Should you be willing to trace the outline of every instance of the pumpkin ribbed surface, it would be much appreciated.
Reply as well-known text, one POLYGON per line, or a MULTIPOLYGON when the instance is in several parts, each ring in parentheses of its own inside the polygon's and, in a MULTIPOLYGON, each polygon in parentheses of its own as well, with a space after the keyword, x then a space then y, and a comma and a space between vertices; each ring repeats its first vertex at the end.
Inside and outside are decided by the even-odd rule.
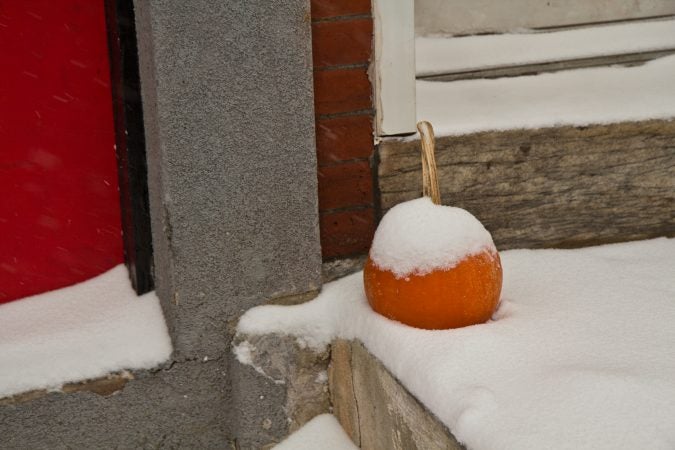
POLYGON ((498 304, 502 285, 502 269, 498 253, 487 249, 481 252, 464 257, 454 266, 448 269, 437 269, 422 275, 411 274, 404 277, 397 277, 392 271, 379 268, 369 257, 364 268, 364 282, 367 299, 374 310, 384 316, 411 326, 426 329, 441 329, 456 328, 485 322, 490 319, 498 304))

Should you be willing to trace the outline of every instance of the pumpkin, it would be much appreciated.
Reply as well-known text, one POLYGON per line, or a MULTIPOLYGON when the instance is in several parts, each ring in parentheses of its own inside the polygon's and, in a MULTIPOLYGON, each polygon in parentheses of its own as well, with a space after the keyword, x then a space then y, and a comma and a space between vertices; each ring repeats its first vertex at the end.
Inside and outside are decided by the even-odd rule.
POLYGON ((483 323, 490 319, 498 305, 502 286, 502 269, 500 259, 490 234, 475 217, 463 209, 441 205, 433 151, 433 131, 429 122, 420 122, 417 127, 422 137, 424 197, 396 205, 383 218, 376 231, 364 270, 364 284, 366 296, 371 307, 381 315, 414 327, 428 329, 448 329, 483 323))

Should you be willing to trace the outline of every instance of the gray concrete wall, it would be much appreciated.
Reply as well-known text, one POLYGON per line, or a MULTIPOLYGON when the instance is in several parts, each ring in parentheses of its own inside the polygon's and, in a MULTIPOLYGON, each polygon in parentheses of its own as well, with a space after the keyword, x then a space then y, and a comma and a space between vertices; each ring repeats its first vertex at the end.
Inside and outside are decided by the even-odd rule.
MULTIPOLYGON (((166 367, 156 372, 135 373, 136 379, 127 383, 123 390, 109 397, 104 397, 88 392, 69 394, 54 393, 30 402, 0 406, 0 446, 3 450, 128 449, 231 449, 232 436, 228 421, 229 412, 226 406, 231 397, 230 387, 224 380, 222 373, 227 370, 225 361, 198 362, 194 361, 166 367)), ((279 391, 276 399, 269 395, 268 402, 283 401, 283 393, 279 391)))
POLYGON ((158 371, 140 373, 121 391, 107 398, 90 393, 51 394, 38 400, 0 407, 0 448, 236 448, 258 448, 285 435, 289 426, 284 409, 286 388, 275 384, 233 360, 230 344, 236 319, 246 309, 274 298, 306 293, 320 288, 321 265, 318 224, 309 0, 250 0, 246 1, 184 0, 135 0, 147 147, 156 282, 175 348, 174 359, 158 371))

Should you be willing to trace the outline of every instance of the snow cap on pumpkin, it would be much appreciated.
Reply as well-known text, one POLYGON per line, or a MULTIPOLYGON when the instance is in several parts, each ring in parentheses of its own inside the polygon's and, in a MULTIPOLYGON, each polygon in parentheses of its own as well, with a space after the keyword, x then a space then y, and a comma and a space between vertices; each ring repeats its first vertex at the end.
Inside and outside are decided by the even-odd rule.
POLYGON ((450 269, 467 257, 486 250, 497 253, 491 236, 478 219, 464 209, 434 204, 429 198, 424 197, 399 204, 389 210, 380 223, 376 231, 370 253, 370 258, 377 267, 394 272, 396 277, 401 278, 411 275, 424 275, 438 269, 443 270, 450 269))

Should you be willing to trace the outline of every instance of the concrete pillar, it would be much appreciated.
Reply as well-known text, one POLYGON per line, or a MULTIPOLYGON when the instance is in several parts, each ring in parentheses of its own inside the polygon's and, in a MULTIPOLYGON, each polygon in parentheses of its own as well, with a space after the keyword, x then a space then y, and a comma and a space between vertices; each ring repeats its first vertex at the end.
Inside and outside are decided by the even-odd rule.
POLYGON ((301 0, 228 2, 168 0, 137 0, 135 4, 148 156, 150 198, 157 287, 170 326, 177 358, 200 358, 220 355, 228 349, 226 324, 247 309, 275 297, 294 295, 320 288, 320 250, 319 243, 309 1, 301 0))
POLYGON ((228 2, 168 0, 136 0, 135 4, 148 156, 149 184, 157 288, 175 345, 175 361, 213 359, 222 362, 222 383, 238 391, 208 407, 221 408, 232 438, 245 436, 237 441, 239 448, 253 448, 286 434, 288 426, 283 409, 285 390, 232 360, 230 346, 234 322, 244 310, 275 298, 301 294, 319 289, 321 261, 319 240, 309 1, 301 0, 228 2), (238 420, 245 410, 247 421, 238 420))

